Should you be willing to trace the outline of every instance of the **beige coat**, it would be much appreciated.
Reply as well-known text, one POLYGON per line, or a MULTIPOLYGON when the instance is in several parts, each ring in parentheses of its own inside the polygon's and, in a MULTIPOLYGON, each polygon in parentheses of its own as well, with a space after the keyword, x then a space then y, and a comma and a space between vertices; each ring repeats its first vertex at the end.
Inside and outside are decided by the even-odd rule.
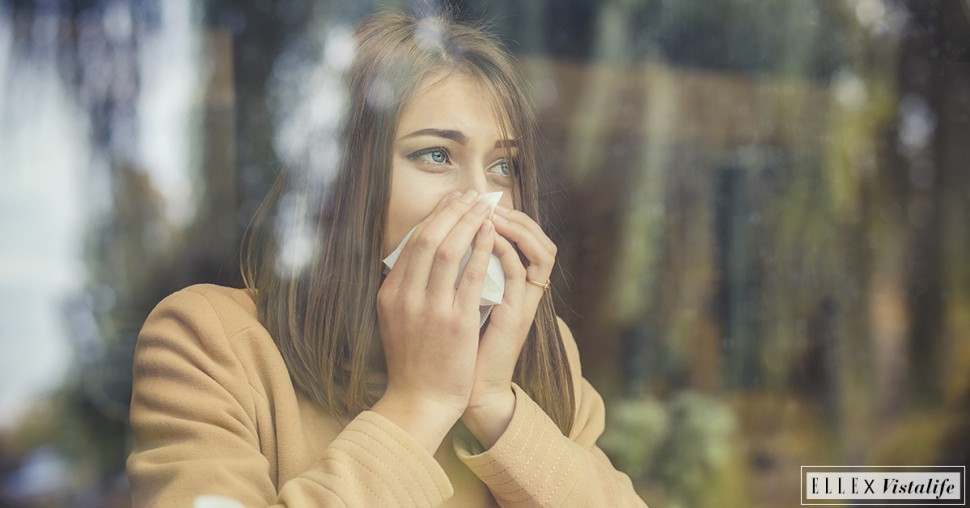
POLYGON ((433 456, 408 434, 378 413, 365 411, 344 426, 295 389, 280 353, 266 329, 257 321, 255 304, 244 290, 197 284, 172 295, 160 303, 147 320, 139 336, 134 361, 134 382, 130 417, 134 433, 134 448, 127 464, 135 506, 191 507, 198 496, 213 495, 231 497, 245 506, 583 506, 643 506, 626 475, 616 471, 595 442, 604 429, 603 400, 580 374, 577 348, 567 327, 562 327, 577 394, 576 421, 567 438, 527 394, 515 386, 516 404, 510 425, 493 447, 485 451, 459 422, 433 456))

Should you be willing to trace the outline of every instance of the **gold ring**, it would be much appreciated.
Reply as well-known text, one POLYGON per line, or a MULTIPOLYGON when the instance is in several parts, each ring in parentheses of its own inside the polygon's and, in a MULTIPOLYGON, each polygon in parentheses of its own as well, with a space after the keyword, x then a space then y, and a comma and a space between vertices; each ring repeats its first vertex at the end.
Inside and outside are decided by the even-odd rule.
POLYGON ((526 281, 536 286, 541 287, 544 291, 548 291, 550 287, 551 283, 551 279, 549 279, 544 283, 535 281, 528 278, 526 278, 526 281))

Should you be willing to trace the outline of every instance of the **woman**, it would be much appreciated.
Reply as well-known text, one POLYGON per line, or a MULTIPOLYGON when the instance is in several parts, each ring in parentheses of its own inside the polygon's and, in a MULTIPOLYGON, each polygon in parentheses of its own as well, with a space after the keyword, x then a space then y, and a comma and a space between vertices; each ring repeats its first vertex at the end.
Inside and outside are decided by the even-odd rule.
POLYGON ((284 174, 258 216, 244 273, 249 291, 201 285, 178 292, 159 304, 145 323, 136 349, 131 417, 135 440, 128 466, 135 505, 182 506, 232 498, 247 506, 492 506, 496 505, 589 506, 642 505, 626 476, 616 471, 594 443, 603 429, 603 401, 580 375, 577 349, 569 330, 556 319, 547 289, 556 249, 537 223, 537 192, 533 118, 508 54, 485 32, 438 17, 420 20, 384 12, 366 19, 357 29, 355 60, 347 72, 347 110, 341 140, 341 164, 335 180, 324 186, 311 175, 284 174), (308 264, 283 263, 286 243, 274 229, 292 198, 309 204, 315 254, 308 264), (504 296, 482 325, 478 300, 493 252, 504 276, 504 296), (485 192, 504 192, 494 216, 478 197, 485 192), (400 257, 389 271, 380 261, 403 242, 400 257))

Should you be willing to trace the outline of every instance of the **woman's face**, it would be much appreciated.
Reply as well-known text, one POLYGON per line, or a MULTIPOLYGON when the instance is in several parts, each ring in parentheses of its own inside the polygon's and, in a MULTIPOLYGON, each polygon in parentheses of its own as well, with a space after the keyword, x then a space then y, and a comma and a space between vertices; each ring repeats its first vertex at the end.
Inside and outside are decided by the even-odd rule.
MULTIPOLYGON (((382 245, 382 256, 388 255, 414 226, 427 217, 442 198, 451 192, 473 189, 479 193, 504 191, 501 204, 512 209, 513 163, 507 159, 507 147, 515 147, 514 140, 504 139, 493 108, 479 82, 471 77, 459 72, 435 74, 423 81, 401 112, 394 138, 390 200, 382 245)), ((516 148, 511 148, 508 153, 516 157, 516 148)))

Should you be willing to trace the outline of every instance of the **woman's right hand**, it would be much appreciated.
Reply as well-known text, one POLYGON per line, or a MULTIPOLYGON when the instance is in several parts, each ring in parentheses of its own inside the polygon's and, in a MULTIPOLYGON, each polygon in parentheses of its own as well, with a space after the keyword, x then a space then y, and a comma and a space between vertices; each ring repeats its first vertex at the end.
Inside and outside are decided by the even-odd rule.
POLYGON ((468 191, 460 195, 454 193, 444 198, 427 218, 418 225, 378 292, 377 312, 388 376, 388 384, 384 395, 373 408, 411 433, 433 453, 449 429, 461 416, 467 406, 473 384, 480 326, 479 301, 488 262, 494 244, 494 228, 487 218, 488 204, 478 201, 477 192, 468 191), (456 290, 455 284, 463 257, 470 244, 473 249, 456 290))

